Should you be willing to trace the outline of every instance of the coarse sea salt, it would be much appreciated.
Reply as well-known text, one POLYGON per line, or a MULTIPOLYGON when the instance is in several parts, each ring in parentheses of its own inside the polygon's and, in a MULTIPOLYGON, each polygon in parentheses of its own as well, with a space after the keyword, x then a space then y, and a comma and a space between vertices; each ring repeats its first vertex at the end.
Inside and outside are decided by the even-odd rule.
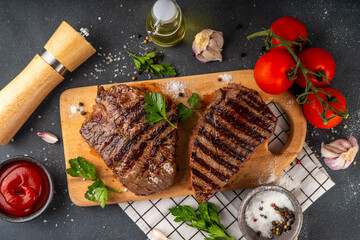
POLYGON ((166 84, 166 88, 167 92, 170 96, 171 98, 175 100, 178 99, 180 93, 186 94, 185 93, 186 86, 180 82, 178 81, 171 81, 166 84))
POLYGON ((79 112, 84 111, 84 108, 80 106, 75 105, 71 105, 73 106, 70 106, 70 112, 73 114, 75 114, 79 112))
POLYGON ((219 78, 220 78, 224 81, 228 83, 232 80, 232 75, 227 73, 225 73, 220 75, 219 74, 219 78))
POLYGON ((279 207, 283 208, 287 208, 292 211, 294 211, 294 208, 290 200, 286 195, 282 193, 277 191, 269 190, 257 193, 249 202, 246 207, 245 212, 245 220, 248 226, 256 232, 261 232, 261 236, 265 237, 269 237, 272 226, 272 221, 281 221, 281 214, 276 213, 275 209, 270 205, 274 204, 279 207))

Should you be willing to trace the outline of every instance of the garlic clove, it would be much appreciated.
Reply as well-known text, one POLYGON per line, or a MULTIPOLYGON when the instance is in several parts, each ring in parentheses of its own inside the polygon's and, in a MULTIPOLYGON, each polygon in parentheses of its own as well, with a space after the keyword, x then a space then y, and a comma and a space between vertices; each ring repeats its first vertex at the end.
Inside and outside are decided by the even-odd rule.
POLYGON ((152 230, 153 236, 154 236, 156 240, 171 240, 167 238, 162 232, 155 228, 152 230))
POLYGON ((45 141, 52 144, 56 143, 58 140, 58 139, 54 134, 46 132, 38 132, 37 135, 39 136, 45 141))
POLYGON ((323 157, 328 158, 332 158, 339 157, 342 152, 337 149, 339 148, 335 148, 327 145, 323 143, 321 145, 321 153, 323 157))
POLYGON ((352 136, 351 137, 350 135, 349 140, 339 139, 331 143, 327 144, 322 143, 321 146, 321 152, 324 157, 325 164, 332 169, 335 170, 345 169, 349 167, 354 160, 359 149, 359 147, 356 139, 352 136))
POLYGON ((217 61, 222 61, 222 56, 221 54, 224 41, 222 34, 222 32, 215 31, 210 29, 204 29, 204 30, 198 33, 195 37, 195 39, 192 45, 192 48, 195 54, 197 59, 202 62, 217 61))
POLYGON ((357 141, 356 138, 351 135, 348 140, 352 146, 353 147, 356 149, 356 153, 359 149, 359 146, 357 141))
POLYGON ((345 151, 349 150, 352 146, 347 140, 343 139, 339 139, 333 142, 328 144, 330 146, 337 148, 341 151, 345 151))
POLYGON ((343 169, 344 163, 344 159, 343 159, 339 156, 340 157, 332 158, 324 158, 324 161, 327 166, 333 170, 338 170, 343 169))

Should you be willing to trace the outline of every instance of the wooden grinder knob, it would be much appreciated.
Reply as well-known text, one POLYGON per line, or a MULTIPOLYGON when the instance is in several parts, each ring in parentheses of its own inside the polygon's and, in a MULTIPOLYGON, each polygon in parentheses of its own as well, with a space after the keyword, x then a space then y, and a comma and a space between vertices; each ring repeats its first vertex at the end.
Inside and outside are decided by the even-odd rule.
POLYGON ((49 93, 64 79, 63 74, 66 70, 73 71, 97 51, 75 30, 67 22, 62 23, 44 47, 46 51, 41 56, 37 54, 23 71, 4 88, 0 92, 0 145, 4 146, 9 142, 38 106, 49 93))

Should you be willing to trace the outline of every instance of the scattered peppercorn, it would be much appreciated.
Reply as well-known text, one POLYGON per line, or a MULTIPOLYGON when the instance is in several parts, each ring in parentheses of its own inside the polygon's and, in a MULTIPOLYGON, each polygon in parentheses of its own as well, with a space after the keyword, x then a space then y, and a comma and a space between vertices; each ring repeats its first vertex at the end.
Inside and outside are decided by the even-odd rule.
POLYGON ((79 106, 84 106, 84 103, 83 102, 79 102, 79 106))
POLYGON ((258 221, 256 220, 258 219, 254 219, 254 222, 258 221))
POLYGON ((148 72, 151 70, 147 69, 144 71, 148 72))
POLYGON ((259 232, 258 230, 257 235, 260 236, 261 234, 260 230, 259 232))
POLYGON ((217 80, 220 82, 222 81, 222 78, 220 77, 219 76, 217 80))
POLYGON ((136 80, 136 77, 134 76, 133 75, 132 80, 136 80))
POLYGON ((179 95, 180 97, 184 97, 184 93, 180 92, 179 95))
POLYGON ((149 40, 149 36, 146 36, 146 40, 149 40))
POLYGON ((142 73, 142 71, 136 71, 136 74, 141 75, 142 73))
POLYGON ((142 42, 146 43, 149 41, 145 40, 142 42))
POLYGON ((294 166, 294 163, 292 162, 291 161, 290 166, 294 166))
POLYGON ((297 159, 297 164, 300 164, 301 162, 301 160, 299 159, 297 159))
POLYGON ((318 159, 320 156, 320 154, 316 153, 315 155, 318 159))
POLYGON ((161 60, 164 56, 163 52, 160 52, 158 55, 158 56, 161 60))
POLYGON ((138 39, 140 39, 142 37, 141 34, 138 33, 134 36, 138 39))
POLYGON ((151 48, 152 51, 156 51, 156 48, 154 47, 151 48))
POLYGON ((240 55, 241 57, 245 57, 247 54, 245 52, 241 52, 240 55))
POLYGON ((85 111, 81 111, 80 114, 82 115, 86 115, 86 112, 85 111))
POLYGON ((266 51, 266 47, 264 46, 262 46, 261 49, 261 51, 266 51))
POLYGON ((152 42, 152 38, 149 38, 148 41, 151 42, 152 42))
POLYGON ((262 211, 263 209, 263 207, 260 207, 259 210, 262 211))

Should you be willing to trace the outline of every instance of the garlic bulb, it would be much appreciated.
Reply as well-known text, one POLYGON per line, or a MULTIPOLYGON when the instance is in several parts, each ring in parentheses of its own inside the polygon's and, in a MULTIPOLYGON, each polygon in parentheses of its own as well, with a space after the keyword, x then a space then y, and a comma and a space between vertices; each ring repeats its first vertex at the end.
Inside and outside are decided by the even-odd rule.
POLYGON ((332 169, 335 170, 345 169, 349 167, 350 165, 354 160, 359 148, 357 141, 354 136, 350 136, 348 140, 343 139, 339 139, 331 143, 327 144, 322 143, 321 146, 321 152, 324 157, 325 164, 332 169))
POLYGON ((195 36, 195 39, 192 45, 192 48, 198 60, 205 63, 211 61, 222 61, 222 56, 221 54, 224 41, 222 32, 216 31, 209 29, 204 29, 195 36))
POLYGON ((39 136, 45 141, 52 144, 56 143, 58 140, 58 139, 54 134, 46 132, 38 132, 37 135, 39 136))

